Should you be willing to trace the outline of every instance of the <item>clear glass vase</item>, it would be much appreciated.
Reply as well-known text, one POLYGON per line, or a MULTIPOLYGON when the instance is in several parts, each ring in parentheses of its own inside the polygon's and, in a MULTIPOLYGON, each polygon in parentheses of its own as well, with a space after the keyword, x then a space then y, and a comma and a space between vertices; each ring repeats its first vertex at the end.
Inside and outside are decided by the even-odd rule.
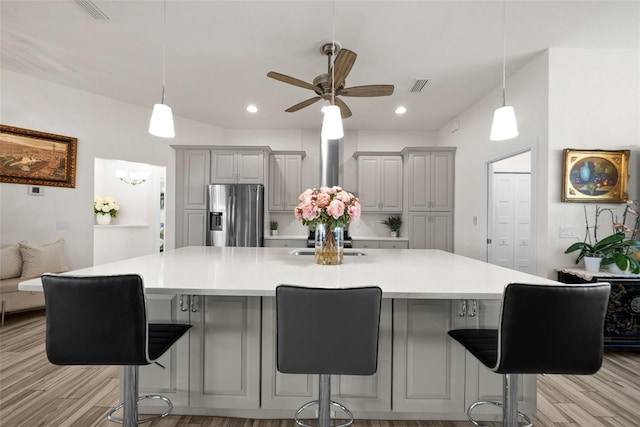
POLYGON ((344 254, 343 227, 335 227, 330 229, 328 224, 317 224, 315 231, 315 263, 323 265, 338 265, 343 263, 344 254))

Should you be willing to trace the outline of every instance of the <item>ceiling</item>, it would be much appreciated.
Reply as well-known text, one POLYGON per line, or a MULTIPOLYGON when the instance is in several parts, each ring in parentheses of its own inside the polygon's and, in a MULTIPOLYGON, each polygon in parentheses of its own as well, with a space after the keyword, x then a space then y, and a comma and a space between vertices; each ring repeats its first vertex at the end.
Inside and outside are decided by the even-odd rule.
MULTIPOLYGON (((315 128, 321 126, 321 102, 291 114, 283 110, 314 95, 311 91, 267 78, 267 72, 275 71, 309 82, 327 69, 327 58, 320 53, 320 46, 331 39, 335 24, 335 41, 359 54, 346 85, 395 84, 393 96, 376 98, 342 98, 354 113, 344 124, 346 129, 437 130, 501 83, 503 2, 499 1, 327 1, 209 1, 167 0, 166 34, 163 30, 163 2, 158 0, 135 1, 115 0, 16 1, 2 0, 0 4, 1 67, 148 108, 161 99, 163 33, 166 38, 166 102, 177 116, 223 128, 284 129, 315 128), (420 93, 409 93, 415 79, 430 79, 420 93), (400 117, 392 112, 399 104, 409 111, 400 117), (260 109, 252 115, 244 110, 250 102, 260 109), (95 6, 93 16, 86 10, 95 6)), ((640 0, 616 1, 508 0, 506 4, 506 29, 507 75, 511 74, 547 48, 638 48, 640 44, 640 0)), ((496 91, 496 107, 502 101, 496 91)))

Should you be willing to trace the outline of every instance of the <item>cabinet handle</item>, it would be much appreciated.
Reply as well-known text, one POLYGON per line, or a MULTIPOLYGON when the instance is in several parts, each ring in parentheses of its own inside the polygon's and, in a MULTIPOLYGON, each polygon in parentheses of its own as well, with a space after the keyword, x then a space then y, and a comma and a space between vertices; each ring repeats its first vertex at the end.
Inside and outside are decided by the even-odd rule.
POLYGON ((459 317, 466 317, 467 313, 467 300, 461 300, 461 310, 459 314, 459 317))
POLYGON ((185 306, 184 301, 184 299, 185 295, 180 295, 180 299, 179 303, 180 307, 180 311, 184 312, 188 310, 185 306))
POLYGON ((472 306, 471 310, 469 314, 469 317, 475 317, 477 314, 477 301, 478 300, 474 299, 472 301, 472 306))
POLYGON ((191 312, 195 313, 199 311, 199 297, 195 295, 192 295, 190 298, 190 308, 191 312))

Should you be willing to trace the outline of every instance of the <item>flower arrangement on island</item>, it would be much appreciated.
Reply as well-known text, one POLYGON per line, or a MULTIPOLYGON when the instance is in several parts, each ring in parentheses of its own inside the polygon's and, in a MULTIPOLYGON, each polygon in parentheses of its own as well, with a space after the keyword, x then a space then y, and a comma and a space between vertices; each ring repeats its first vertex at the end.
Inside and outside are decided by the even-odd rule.
POLYGON ((300 202, 294 211, 295 217, 303 224, 316 232, 315 260, 317 264, 330 265, 342 264, 344 253, 342 240, 343 232, 342 228, 351 222, 359 219, 361 214, 361 208, 358 198, 351 193, 338 186, 332 187, 322 187, 318 190, 314 188, 305 190, 299 197, 300 202))
POLYGON ((108 215, 113 218, 117 217, 119 209, 119 205, 118 205, 113 197, 104 197, 106 198, 94 197, 94 213, 97 215, 108 215))
POLYGON ((327 224, 331 230, 337 227, 343 227, 360 218, 361 208, 358 198, 351 193, 338 186, 331 187, 321 187, 319 190, 315 188, 305 190, 299 197, 300 202, 294 211, 296 219, 302 222, 303 225, 313 229, 319 224, 327 224))

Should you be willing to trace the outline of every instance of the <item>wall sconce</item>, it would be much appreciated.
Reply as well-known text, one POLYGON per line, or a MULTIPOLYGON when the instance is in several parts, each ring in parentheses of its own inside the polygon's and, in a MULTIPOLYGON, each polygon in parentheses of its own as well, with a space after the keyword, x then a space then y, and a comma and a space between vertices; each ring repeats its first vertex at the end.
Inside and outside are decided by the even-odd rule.
POLYGON ((129 172, 122 170, 117 170, 117 177, 123 182, 127 184, 134 185, 134 186, 146 182, 149 177, 149 174, 145 172, 129 172))

